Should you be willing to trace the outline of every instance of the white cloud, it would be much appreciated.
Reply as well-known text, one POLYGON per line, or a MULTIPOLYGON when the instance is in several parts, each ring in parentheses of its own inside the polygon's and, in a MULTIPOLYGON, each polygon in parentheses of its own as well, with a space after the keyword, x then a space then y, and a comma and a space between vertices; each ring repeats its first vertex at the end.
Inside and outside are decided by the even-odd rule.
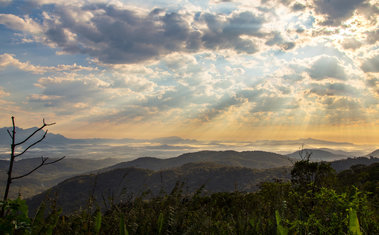
POLYGON ((321 80, 329 78, 334 78, 340 80, 346 80, 347 76, 344 70, 344 68, 341 64, 337 58, 333 57, 325 56, 323 56, 319 58, 314 62, 309 70, 309 74, 311 78, 317 80, 321 80))
POLYGON ((23 18, 20 17, 12 14, 0 14, 0 24, 2 24, 13 30, 27 32, 25 33, 37 34, 42 32, 42 27, 32 19, 28 16, 26 16, 23 18))
POLYGON ((5 91, 3 87, 0 86, 0 98, 3 97, 10 96, 10 93, 5 91))
POLYGON ((31 72, 37 74, 41 74, 49 72, 73 71, 82 71, 80 70, 89 71, 95 70, 98 68, 94 67, 88 67, 75 64, 71 65, 63 65, 63 64, 55 66, 42 66, 34 65, 27 61, 28 62, 22 62, 15 58, 15 55, 6 53, 4 54, 0 54, 0 69, 4 69, 9 66, 12 66, 18 69, 25 71, 31 72))
POLYGON ((379 54, 367 59, 363 62, 363 63, 361 67, 364 72, 374 72, 379 73, 379 54))

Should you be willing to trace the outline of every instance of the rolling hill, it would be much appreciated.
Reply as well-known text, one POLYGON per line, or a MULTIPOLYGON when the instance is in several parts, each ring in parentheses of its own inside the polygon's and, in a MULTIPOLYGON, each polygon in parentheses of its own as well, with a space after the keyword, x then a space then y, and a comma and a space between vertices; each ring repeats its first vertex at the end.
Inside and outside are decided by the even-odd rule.
POLYGON ((177 182, 184 182, 182 190, 186 193, 191 193, 204 186, 204 192, 231 192, 235 190, 251 192, 256 190, 257 186, 260 182, 269 181, 274 178, 283 179, 288 179, 290 174, 290 168, 286 167, 270 169, 252 169, 243 167, 227 166, 214 163, 204 163, 189 163, 185 164, 180 167, 157 171, 132 167, 126 168, 119 168, 97 174, 82 175, 68 179, 48 190, 27 200, 32 211, 39 205, 41 201, 51 195, 56 195, 57 204, 62 207, 65 213, 71 212, 86 204, 89 197, 93 194, 95 200, 100 207, 107 207, 104 203, 125 201, 146 191, 150 191, 152 195, 158 195, 160 191, 169 192, 175 187, 177 182))
POLYGON ((233 151, 201 151, 199 152, 189 153, 183 154, 177 157, 165 159, 161 159, 150 157, 145 157, 130 161, 120 163, 103 170, 109 170, 119 168, 133 167, 154 170, 158 170, 167 169, 180 166, 189 163, 212 162, 228 166, 246 167, 256 169, 264 169, 287 166, 292 166, 291 158, 274 153, 261 151, 245 151, 241 152, 233 151))
MULTIPOLYGON (((345 155, 345 154, 349 154, 347 152, 339 151, 334 151, 319 149, 304 149, 303 152, 303 158, 307 152, 310 153, 312 153, 310 160, 313 161, 331 161, 343 159, 353 156, 345 155)), ((289 154, 285 155, 287 156, 296 159, 301 159, 300 155, 301 153, 301 151, 296 151, 296 152, 289 154)))

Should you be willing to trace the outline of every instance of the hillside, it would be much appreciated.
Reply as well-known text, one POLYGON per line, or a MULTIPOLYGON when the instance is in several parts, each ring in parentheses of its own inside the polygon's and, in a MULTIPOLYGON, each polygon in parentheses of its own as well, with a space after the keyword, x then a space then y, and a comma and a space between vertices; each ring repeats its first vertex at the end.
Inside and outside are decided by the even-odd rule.
POLYGON ((374 163, 378 163, 379 162, 379 158, 372 157, 368 158, 364 157, 359 157, 355 158, 350 158, 339 160, 338 160, 331 162, 331 167, 337 171, 335 172, 339 172, 348 169, 353 166, 356 165, 370 165, 374 163))
MULTIPOLYGON (((12 197, 16 197, 20 192, 23 197, 29 197, 41 192, 72 176, 85 173, 91 171, 109 166, 118 162, 116 159, 109 159, 95 160, 71 158, 67 157, 61 161, 54 164, 48 165, 41 168, 24 178, 14 181, 11 188, 10 195, 12 197)), ((39 158, 20 159, 14 163, 13 175, 16 176, 21 175, 31 170, 40 163, 41 159, 39 158)), ((0 160, 0 192, 3 192, 5 185, 9 165, 9 161, 4 160, 0 160)))
POLYGON ((115 165, 104 170, 109 170, 119 168, 133 167, 153 170, 170 169, 168 168, 178 167, 188 163, 212 162, 228 166, 246 167, 256 169, 264 169, 287 166, 291 166, 292 163, 288 157, 274 153, 261 151, 245 151, 241 152, 233 151, 202 151, 198 152, 183 154, 177 157, 166 159, 161 159, 149 157, 139 158, 135 160, 121 163, 115 165))
POLYGON ((379 158, 379 149, 376 150, 371 153, 366 156, 368 157, 375 157, 379 158))
POLYGON ((128 168, 119 168, 98 174, 84 175, 71 178, 63 182, 43 193, 35 196, 27 201, 33 211, 48 194, 57 196, 57 204, 62 207, 65 213, 73 211, 84 205, 87 201, 92 192, 99 206, 104 207, 104 199, 108 204, 111 200, 116 203, 142 193, 143 192, 149 190, 152 195, 156 195, 161 191, 170 192, 178 181, 184 183, 183 191, 187 193, 194 192, 203 185, 205 192, 231 192, 237 190, 251 192, 256 190, 258 183, 271 180, 274 178, 289 179, 290 168, 286 167, 280 168, 259 170, 242 167, 235 167, 225 166, 214 163, 189 163, 177 168, 155 171, 130 167, 128 168))
MULTIPOLYGON (((307 152, 310 153, 312 153, 311 157, 311 161, 331 161, 343 159, 350 157, 352 156, 346 155, 345 154, 347 152, 339 151, 332 151, 335 153, 331 153, 333 152, 329 150, 317 149, 305 149, 301 151, 303 151, 303 155, 304 157, 307 152)), ((300 151, 297 151, 290 154, 287 154, 286 156, 297 159, 300 159, 300 151)))

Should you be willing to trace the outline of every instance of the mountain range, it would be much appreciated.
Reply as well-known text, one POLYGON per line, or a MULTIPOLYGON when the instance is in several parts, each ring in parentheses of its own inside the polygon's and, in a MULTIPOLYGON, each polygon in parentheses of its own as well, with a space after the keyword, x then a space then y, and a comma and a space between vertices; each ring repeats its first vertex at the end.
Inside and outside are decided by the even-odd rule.
MULTIPOLYGON (((345 142, 336 142, 313 139, 312 138, 292 140, 259 140, 250 142, 248 141, 210 141, 190 139, 185 139, 175 136, 151 139, 132 139, 128 138, 118 139, 92 138, 82 139, 72 139, 59 134, 55 134, 49 131, 45 139, 36 146, 30 149, 22 158, 30 158, 43 156, 48 157, 59 157, 64 155, 74 158, 99 159, 104 158, 119 158, 123 161, 149 156, 159 158, 171 158, 189 152, 196 152, 206 150, 212 150, 219 151, 226 150, 245 151, 260 150, 268 152, 276 151, 274 152, 284 155, 291 153, 301 146, 306 146, 307 149, 317 149, 329 152, 344 158, 349 157, 365 156, 378 147, 376 146, 369 146, 357 145, 345 142)), ((11 140, 6 130, 11 130, 11 127, 0 128, 0 159, 6 159, 9 157, 5 152, 9 151, 11 140)), ((20 141, 37 129, 37 127, 23 129, 16 127, 16 142, 20 141)), ((42 132, 36 135, 35 138, 28 141, 30 143, 42 136, 42 132)), ((25 145, 17 150, 23 150, 27 145, 25 145)), ((54 126, 48 128, 53 130, 54 126)), ((296 159, 299 156, 295 154, 296 159)))
MULTIPOLYGON (((11 188, 10 196, 15 198, 19 193, 24 197, 29 197, 28 202, 34 209, 48 194, 57 196, 57 202, 64 208, 65 212, 69 212, 83 205, 92 194, 98 202, 104 202, 101 206, 106 207, 107 201, 120 201, 139 195, 145 191, 149 191, 152 195, 156 195, 163 191, 170 192, 177 182, 184 182, 183 190, 187 193, 192 193, 203 186, 205 192, 213 192, 238 190, 251 192, 257 189, 257 185, 261 182, 277 179, 286 180, 295 161, 303 158, 305 153, 312 153, 311 161, 329 161, 334 169, 338 172, 357 164, 363 164, 367 165, 379 161, 379 150, 364 154, 358 155, 363 152, 338 150, 329 148, 309 148, 291 153, 287 155, 264 151, 251 151, 253 144, 261 146, 280 146, 284 143, 294 146, 298 141, 257 141, 253 143, 239 143, 241 149, 249 149, 249 151, 236 151, 232 150, 206 151, 201 149, 224 149, 232 146, 237 147, 236 143, 217 142, 207 142, 176 137, 170 137, 148 140, 126 139, 71 139, 58 134, 48 133, 44 140, 16 161, 14 169, 14 176, 21 175, 39 164, 41 156, 50 157, 51 160, 64 155, 68 157, 60 162, 39 169, 31 175, 14 182, 11 188)), ((0 128, 0 161, 0 190, 4 187, 7 175, 8 165, 10 139, 5 128, 0 128)), ((337 143, 311 139, 303 139, 312 143, 327 146, 335 145, 352 147, 351 143, 337 143)), ((17 142, 23 139, 38 128, 23 129, 16 128, 17 142)), ((41 137, 40 134, 29 140, 29 144, 41 137)), ((25 149, 26 144, 16 151, 25 149)))
POLYGON ((180 166, 189 163, 214 162, 223 165, 229 166, 244 167, 258 169, 265 169, 292 165, 292 161, 289 157, 274 153, 261 151, 247 151, 239 152, 230 150, 228 151, 203 151, 183 154, 177 157, 165 159, 161 159, 150 157, 145 157, 126 162, 119 163, 115 165, 105 169, 106 170, 121 168, 133 167, 154 170, 161 170, 180 166))
MULTIPOLYGON (((252 152, 220 151, 204 151, 181 155, 172 159, 140 158, 133 161, 120 163, 86 174, 70 178, 42 193, 27 200, 32 210, 45 198, 54 197, 59 205, 63 208, 65 213, 69 213, 85 205, 91 195, 99 207, 108 207, 110 202, 116 203, 122 201, 128 200, 147 191, 153 196, 163 192, 171 192, 177 182, 184 182, 183 189, 186 193, 193 193, 204 185, 204 192, 229 192, 235 190, 251 192, 256 190, 259 183, 270 181, 274 179, 288 180, 290 176, 291 166, 288 157, 272 153, 256 151, 252 152), (254 168, 242 167, 243 164, 249 165, 254 168)), ((368 164, 379 162, 379 158, 371 158, 359 157, 331 162, 331 166, 338 171, 347 169, 356 164, 368 164)))
POLYGON ((96 204, 102 208, 109 207, 111 202, 115 203, 128 200, 148 191, 150 196, 155 196, 162 192, 170 193, 178 182, 183 182, 183 189, 184 193, 193 193, 202 187, 205 193, 220 192, 231 192, 236 190, 250 192, 257 190, 259 183, 276 179, 280 179, 284 180, 289 179, 290 167, 286 167, 266 169, 254 169, 242 167, 227 166, 210 162, 204 162, 200 163, 188 163, 174 168, 156 171, 132 167, 115 169, 98 174, 83 175, 71 178, 44 192, 27 200, 30 210, 34 211, 43 199, 50 197, 55 198, 58 205, 64 209, 64 213, 68 213, 76 210, 85 205, 92 195, 96 204))

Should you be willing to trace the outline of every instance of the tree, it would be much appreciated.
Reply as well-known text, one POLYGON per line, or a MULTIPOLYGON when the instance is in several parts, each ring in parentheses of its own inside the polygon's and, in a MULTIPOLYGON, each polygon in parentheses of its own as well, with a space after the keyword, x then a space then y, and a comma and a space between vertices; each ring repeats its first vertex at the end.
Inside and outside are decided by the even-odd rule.
POLYGON ((9 168, 7 174, 8 175, 7 179, 6 186, 3 198, 3 205, 1 211, 1 217, 3 217, 5 212, 5 206, 8 199, 8 195, 11 183, 15 180, 23 178, 31 174, 38 169, 43 166, 53 164, 60 161, 65 158, 65 156, 53 161, 48 162, 48 157, 41 156, 41 163, 28 172, 24 174, 17 176, 12 176, 12 173, 15 159, 22 155, 26 152, 31 148, 41 142, 46 137, 48 130, 44 131, 43 129, 48 126, 54 125, 56 123, 46 123, 44 119, 42 126, 37 129, 23 140, 17 143, 16 142, 16 130, 15 119, 12 115, 12 131, 7 130, 8 133, 11 139, 11 152, 10 157, 9 168), (16 147, 21 146, 24 144, 34 136, 41 131, 45 133, 39 139, 26 146, 20 153, 16 153, 16 147))
POLYGON ((313 191, 321 187, 327 187, 331 186, 335 184, 336 176, 335 170, 330 166, 330 163, 322 162, 313 162, 309 159, 311 159, 312 152, 304 151, 302 148, 299 152, 300 158, 301 160, 296 162, 293 167, 291 171, 291 183, 299 190, 304 190, 306 191, 310 189, 313 191))

